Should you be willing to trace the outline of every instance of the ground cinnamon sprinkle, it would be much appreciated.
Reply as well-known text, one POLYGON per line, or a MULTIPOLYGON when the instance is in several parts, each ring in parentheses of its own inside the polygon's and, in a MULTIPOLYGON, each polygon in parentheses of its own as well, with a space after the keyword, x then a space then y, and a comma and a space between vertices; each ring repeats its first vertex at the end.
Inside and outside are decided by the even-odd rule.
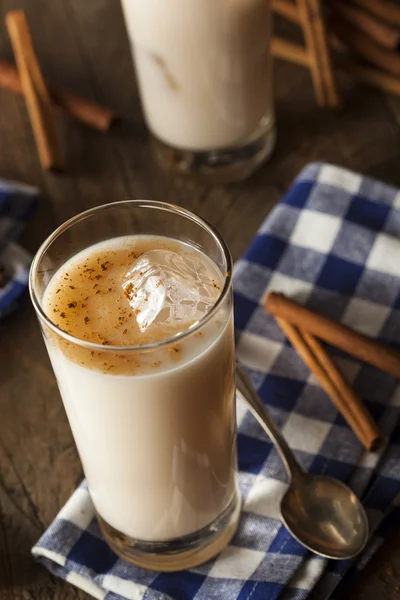
MULTIPOLYGON (((185 348, 177 343, 168 348, 164 346, 155 352, 131 351, 117 355, 111 346, 142 346, 163 341, 177 333, 173 325, 156 328, 149 327, 149 331, 141 331, 136 318, 141 309, 133 309, 130 303, 138 291, 131 281, 123 290, 124 277, 131 267, 134 260, 143 253, 124 248, 116 251, 102 251, 71 262, 68 273, 59 272, 53 285, 52 300, 47 309, 51 314, 51 318, 63 331, 68 331, 76 338, 104 346, 104 352, 93 351, 89 348, 72 343, 68 347, 64 339, 62 348, 78 365, 85 364, 92 368, 115 374, 137 372, 144 363, 149 368, 169 367, 175 362, 182 360, 185 355, 185 348), (108 364, 103 365, 104 358, 108 364), (69 283, 64 283, 65 278, 69 283)), ((154 240, 144 241, 143 251, 154 249, 154 240)), ((159 247, 177 251, 176 243, 172 241, 170 247, 166 244, 159 247)), ((196 332, 195 336, 200 338, 203 332, 196 332)), ((156 284, 160 287, 163 282, 160 278, 156 284)), ((216 278, 215 283, 220 283, 216 278)))
POLYGON ((132 283, 129 283, 124 289, 124 293, 126 298, 130 299, 134 291, 134 287, 132 283))

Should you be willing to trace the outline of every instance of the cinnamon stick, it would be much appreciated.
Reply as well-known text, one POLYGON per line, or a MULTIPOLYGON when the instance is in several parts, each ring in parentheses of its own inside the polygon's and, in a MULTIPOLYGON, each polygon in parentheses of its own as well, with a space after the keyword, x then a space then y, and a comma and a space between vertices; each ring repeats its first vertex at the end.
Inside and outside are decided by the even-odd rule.
POLYGON ((392 75, 380 71, 375 68, 365 66, 347 59, 341 59, 338 63, 338 68, 351 74, 358 80, 383 91, 398 95, 400 95, 400 80, 392 75))
POLYGON ((390 50, 394 50, 398 48, 400 43, 400 31, 394 27, 388 24, 383 22, 364 10, 341 0, 326 0, 333 12, 339 15, 350 24, 357 28, 378 44, 390 50))
MULTIPOLYGON (((107 131, 117 119, 116 112, 92 102, 89 100, 73 94, 61 88, 50 86, 49 91, 54 107, 66 115, 74 118, 91 127, 103 132, 107 131)), ((17 69, 10 63, 4 60, 0 60, 0 86, 16 94, 20 95, 24 94, 20 78, 17 69)))
POLYGON ((271 43, 271 51, 273 56, 301 66, 308 67, 310 66, 310 57, 308 52, 302 47, 297 44, 291 42, 276 36, 273 36, 271 43))
POLYGON ((390 23, 394 25, 400 25, 400 8, 395 2, 388 0, 350 0, 352 4, 355 4, 367 10, 372 14, 378 17, 384 21, 390 23))
POLYGON ((9 12, 6 17, 6 23, 16 59, 27 106, 41 163, 45 169, 63 169, 63 159, 50 97, 39 66, 32 43, 27 21, 24 12, 20 10, 9 12))
POLYGON ((386 71, 400 77, 400 56, 397 52, 388 50, 383 48, 364 34, 338 17, 335 17, 330 23, 330 29, 349 49, 362 58, 386 71))
POLYGON ((325 96, 324 83, 319 61, 319 53, 317 41, 314 35, 313 26, 308 0, 298 0, 298 12, 303 31, 309 58, 311 74, 313 82, 316 100, 319 106, 325 106, 326 100, 325 96))
POLYGON ((344 379, 342 375, 317 340, 308 334, 307 336, 298 329, 283 319, 277 318, 277 322, 291 343, 310 370, 313 372, 328 395, 366 449, 370 451, 377 448, 382 439, 382 434, 365 407, 344 379))
MULTIPOLYGON (((326 375, 338 392, 340 399, 340 403, 335 402, 336 406, 365 447, 369 450, 373 450, 377 448, 383 440, 383 436, 379 428, 373 419, 370 413, 355 392, 320 342, 313 336, 307 332, 303 331, 301 333, 304 340, 324 371, 326 375)), ((323 381, 319 380, 322 386, 323 381)))
POLYGON ((299 23, 299 15, 297 7, 295 3, 290 0, 272 0, 272 7, 273 11, 290 21, 295 23, 299 23))
POLYGON ((400 353, 393 348, 355 331, 344 325, 338 323, 297 303, 281 294, 270 292, 267 296, 265 302, 265 309, 277 318, 283 319, 309 333, 388 373, 400 378, 400 353))
POLYGON ((310 17, 317 53, 317 58, 320 67, 325 93, 326 105, 334 108, 339 106, 340 102, 337 86, 333 71, 326 33, 325 26, 320 0, 306 0, 309 8, 309 19, 310 17))

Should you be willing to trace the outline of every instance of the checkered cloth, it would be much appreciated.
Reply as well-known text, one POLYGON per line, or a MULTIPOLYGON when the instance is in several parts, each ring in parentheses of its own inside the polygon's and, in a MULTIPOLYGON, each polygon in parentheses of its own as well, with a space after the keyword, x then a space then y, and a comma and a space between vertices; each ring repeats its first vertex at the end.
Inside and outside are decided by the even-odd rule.
POLYGON ((39 191, 35 188, 18 183, 0 180, 0 268, 4 270, 5 284, 0 289, 0 321, 17 308, 26 290, 31 259, 30 255, 13 241, 18 238, 35 207, 39 196, 39 191))
POLYGON ((337 477, 347 482, 363 500, 370 519, 373 535, 367 548, 356 561, 329 561, 312 554, 291 537, 279 520, 279 502, 286 489, 287 476, 281 460, 266 435, 244 406, 238 405, 239 478, 243 504, 240 526, 231 544, 217 558, 202 566, 176 574, 149 572, 128 564, 113 554, 102 538, 94 517, 93 506, 85 483, 76 491, 34 548, 33 554, 54 573, 98 598, 146 600, 278 600, 324 599, 335 593, 335 598, 348 597, 345 587, 368 561, 388 532, 399 520, 398 496, 400 491, 400 431, 395 429, 399 418, 400 396, 394 378, 332 349, 341 368, 362 398, 390 441, 379 453, 367 454, 271 317, 263 310, 263 298, 268 290, 281 291, 317 310, 356 329, 393 344, 400 343, 400 192, 393 188, 330 165, 312 164, 304 169, 284 198, 263 224, 248 251, 235 267, 234 279, 238 358, 247 369, 254 384, 302 465, 310 472, 337 477))

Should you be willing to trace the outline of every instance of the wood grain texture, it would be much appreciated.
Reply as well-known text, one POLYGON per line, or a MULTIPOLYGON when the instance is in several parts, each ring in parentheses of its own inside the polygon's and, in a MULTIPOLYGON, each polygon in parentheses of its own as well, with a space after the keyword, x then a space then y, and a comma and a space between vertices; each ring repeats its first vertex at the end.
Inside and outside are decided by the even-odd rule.
MULTIPOLYGON (((306 70, 281 62, 276 66, 276 87, 278 142, 273 159, 250 180, 242 184, 212 188, 178 178, 172 179, 160 172, 151 159, 139 104, 122 16, 118 3, 108 0, 85 2, 78 0, 0 0, 0 19, 3 24, 6 11, 19 8, 27 12, 35 46, 45 77, 56 84, 118 110, 125 118, 121 127, 105 135, 70 121, 63 123, 63 144, 66 151, 66 174, 58 177, 40 168, 24 100, 0 89, 0 175, 40 186, 44 195, 38 210, 21 241, 32 253, 53 229, 75 213, 101 203, 128 198, 150 198, 170 201, 198 212, 221 231, 236 258, 245 250, 260 223, 280 198, 297 172, 310 160, 327 160, 400 185, 400 142, 399 137, 400 105, 369 88, 355 88, 347 78, 340 81, 344 95, 344 108, 338 112, 316 110, 310 75, 306 70)), ((0 600, 83 600, 87 595, 52 577, 30 558, 30 548, 67 499, 81 477, 81 469, 33 310, 28 301, 24 308, 0 327, 0 600)), ((400 532, 362 576, 351 596, 352 600, 398 599, 395 586, 400 583, 400 532), (389 558, 393 568, 387 573, 389 558)), ((0 57, 8 59, 13 55, 3 26, 0 30, 0 57)), ((277 33, 290 37, 292 33, 288 25, 277 23, 277 33)))

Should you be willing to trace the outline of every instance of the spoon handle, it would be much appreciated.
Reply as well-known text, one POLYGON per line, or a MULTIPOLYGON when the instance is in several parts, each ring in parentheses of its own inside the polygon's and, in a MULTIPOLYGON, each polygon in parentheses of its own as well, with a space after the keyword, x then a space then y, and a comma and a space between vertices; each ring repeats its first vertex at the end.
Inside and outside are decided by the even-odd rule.
POLYGON ((269 436, 279 453, 290 477, 293 478, 297 475, 302 476, 304 473, 294 456, 285 439, 269 414, 266 408, 253 386, 251 382, 240 366, 236 363, 236 375, 237 389, 254 416, 269 436))

